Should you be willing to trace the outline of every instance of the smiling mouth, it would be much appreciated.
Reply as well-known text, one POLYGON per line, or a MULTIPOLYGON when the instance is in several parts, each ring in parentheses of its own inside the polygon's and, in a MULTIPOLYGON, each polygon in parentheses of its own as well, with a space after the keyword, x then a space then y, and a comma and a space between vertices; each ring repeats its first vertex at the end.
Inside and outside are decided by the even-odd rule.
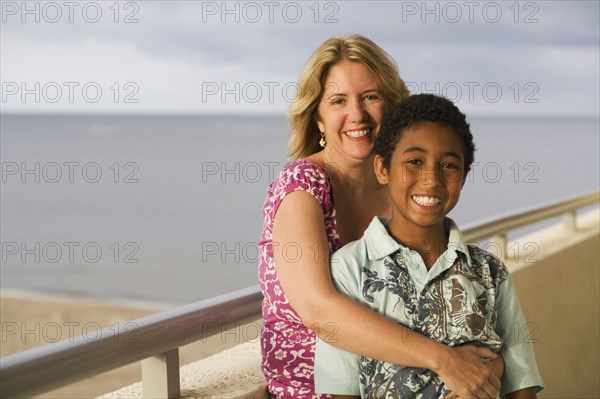
POLYGON ((371 131, 370 127, 366 129, 348 131, 344 132, 345 135, 351 138, 361 138, 367 136, 371 131))
POLYGON ((418 205, 426 207, 434 207, 438 205, 442 202, 442 200, 436 197, 423 196, 419 195, 415 195, 411 197, 418 205))

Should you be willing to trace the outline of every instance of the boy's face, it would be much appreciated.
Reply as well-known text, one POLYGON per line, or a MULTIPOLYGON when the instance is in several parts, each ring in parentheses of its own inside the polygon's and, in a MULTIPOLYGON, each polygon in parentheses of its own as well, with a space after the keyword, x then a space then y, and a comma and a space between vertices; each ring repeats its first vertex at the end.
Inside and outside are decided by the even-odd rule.
POLYGON ((433 122, 422 122, 415 126, 404 131, 393 152, 389 169, 385 168, 379 154, 375 159, 375 171, 380 184, 388 184, 392 206, 392 223, 396 226, 401 226, 402 230, 411 229, 415 227, 443 227, 443 219, 457 204, 464 181, 464 152, 461 140, 449 127, 433 122))

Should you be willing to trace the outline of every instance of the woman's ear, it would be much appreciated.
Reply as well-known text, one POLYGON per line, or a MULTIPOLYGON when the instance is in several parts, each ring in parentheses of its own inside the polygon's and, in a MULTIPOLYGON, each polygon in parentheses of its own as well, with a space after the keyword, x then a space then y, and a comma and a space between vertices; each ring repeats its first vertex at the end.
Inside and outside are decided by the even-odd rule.
POLYGON ((325 126, 320 117, 318 113, 319 112, 315 112, 314 119, 317 125, 319 130, 321 133, 325 133, 325 126))
POLYGON ((383 159, 379 154, 376 154, 374 158, 374 169, 378 182, 383 185, 387 185, 388 183, 388 172, 384 164, 383 159))

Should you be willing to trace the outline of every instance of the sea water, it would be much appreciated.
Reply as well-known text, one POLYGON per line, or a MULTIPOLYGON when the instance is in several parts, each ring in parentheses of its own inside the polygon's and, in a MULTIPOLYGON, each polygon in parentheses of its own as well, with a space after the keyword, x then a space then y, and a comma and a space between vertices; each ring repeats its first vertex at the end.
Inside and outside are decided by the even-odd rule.
MULTIPOLYGON (((105 115, 1 115, 0 138, 2 168, 0 228, 2 247, 0 275, 0 286, 40 292, 178 303, 191 302, 257 284, 257 242, 262 228, 262 208, 268 185, 286 161, 286 145, 289 134, 285 116, 127 116, 105 115)), ((451 215, 461 226, 598 190, 599 185, 599 118, 472 118, 470 122, 477 148, 475 161, 458 205, 451 215)))

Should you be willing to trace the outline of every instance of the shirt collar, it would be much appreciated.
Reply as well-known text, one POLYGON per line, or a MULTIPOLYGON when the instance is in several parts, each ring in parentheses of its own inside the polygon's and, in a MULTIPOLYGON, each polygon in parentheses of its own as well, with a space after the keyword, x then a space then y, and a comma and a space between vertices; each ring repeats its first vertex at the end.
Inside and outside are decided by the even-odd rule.
POLYGON ((381 259, 395 252, 403 247, 392 238, 387 231, 385 225, 389 222, 389 218, 379 217, 375 216, 364 233, 364 238, 367 249, 368 256, 370 260, 374 260, 381 259))
POLYGON ((471 266, 472 264, 467 244, 462 233, 454 221, 450 218, 446 217, 444 221, 444 225, 446 232, 449 232, 449 235, 447 251, 451 251, 454 250, 463 254, 468 265, 471 266))
MULTIPOLYGON (((389 221, 389 218, 379 217, 374 217, 364 234, 364 238, 367 249, 368 256, 370 260, 374 260, 381 259, 401 249, 407 249, 398 243, 390 236, 385 227, 389 221)), ((465 257, 465 259, 469 266, 472 264, 468 248, 461 231, 453 220, 449 218, 445 218, 444 225, 445 229, 449 234, 448 246, 447 251, 456 251, 462 253, 465 257)))

